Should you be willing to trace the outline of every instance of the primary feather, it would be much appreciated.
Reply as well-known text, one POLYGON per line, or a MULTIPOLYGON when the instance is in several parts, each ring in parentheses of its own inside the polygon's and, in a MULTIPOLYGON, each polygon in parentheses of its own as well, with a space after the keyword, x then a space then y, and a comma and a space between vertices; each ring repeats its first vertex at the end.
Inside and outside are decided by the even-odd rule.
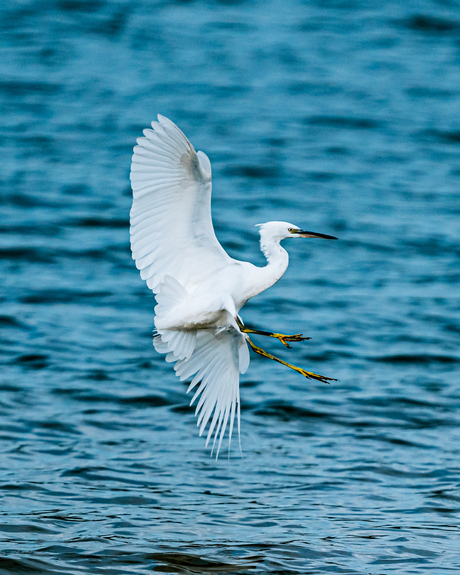
POLYGON ((131 180, 134 198, 130 214, 131 249, 136 265, 147 284, 155 293, 166 275, 173 277, 185 288, 200 284, 217 267, 225 266, 231 259, 226 253, 215 236, 211 218, 211 168, 209 159, 202 151, 197 154, 192 145, 178 127, 165 117, 158 115, 158 122, 152 122, 152 129, 143 130, 145 137, 137 139, 138 144, 134 149, 131 168, 131 180))

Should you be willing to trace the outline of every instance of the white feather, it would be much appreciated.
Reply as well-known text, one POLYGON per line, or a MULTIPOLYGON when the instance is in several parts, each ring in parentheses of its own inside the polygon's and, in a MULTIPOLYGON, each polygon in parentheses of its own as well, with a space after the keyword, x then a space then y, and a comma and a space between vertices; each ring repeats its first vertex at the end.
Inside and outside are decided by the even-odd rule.
POLYGON ((210 207, 211 189, 211 165, 206 155, 201 151, 198 156, 192 145, 176 125, 162 116, 158 116, 158 122, 152 122, 152 128, 144 131, 145 138, 138 138, 132 159, 131 177, 134 199, 131 211, 131 248, 142 277, 155 293, 166 275, 172 276, 186 288, 190 284, 196 284, 208 278, 216 266, 220 267, 232 261, 216 239, 212 224, 210 207), (196 262, 202 263, 197 267, 196 262))
MULTIPOLYGON (((229 420, 230 420, 229 437, 229 450, 230 448, 235 412, 238 416, 238 430, 240 429, 239 390, 240 352, 241 348, 247 349, 247 345, 243 335, 234 329, 217 332, 213 329, 196 331, 196 339, 193 352, 190 356, 178 360, 174 368, 177 376, 184 380, 196 374, 189 387, 187 393, 200 384, 191 401, 191 405, 198 399, 195 413, 198 417, 197 424, 200 428, 200 437, 210 421, 206 442, 207 446, 215 430, 214 445, 219 436, 216 457, 218 456, 229 420)), ((159 346, 156 351, 161 351, 159 346)))

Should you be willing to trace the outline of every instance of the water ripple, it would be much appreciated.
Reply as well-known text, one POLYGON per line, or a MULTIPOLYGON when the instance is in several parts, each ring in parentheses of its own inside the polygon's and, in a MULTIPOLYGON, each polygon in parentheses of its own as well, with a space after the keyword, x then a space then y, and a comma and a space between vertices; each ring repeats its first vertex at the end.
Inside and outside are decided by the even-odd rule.
POLYGON ((2 73, 0 84, 2 163, 0 205, 0 334, 1 574, 250 573, 444 574, 460 572, 458 525, 460 503, 458 354, 460 330, 459 275, 460 92, 458 84, 459 15, 455 5, 384 4, 220 1, 164 2, 113 0, 30 0, 0 5, 2 73), (198 148, 208 152, 214 168, 213 214, 217 236, 231 255, 263 266, 255 224, 276 219, 339 236, 339 242, 289 242, 290 266, 283 279, 242 310, 247 325, 289 333, 303 333, 313 338, 288 350, 275 341, 256 340, 277 356, 339 380, 328 385, 309 380, 256 356, 241 383, 241 451, 235 436, 229 455, 224 447, 218 462, 205 451, 186 389, 151 346, 155 300, 139 278, 129 251, 129 165, 134 141, 158 111, 176 121, 198 148))

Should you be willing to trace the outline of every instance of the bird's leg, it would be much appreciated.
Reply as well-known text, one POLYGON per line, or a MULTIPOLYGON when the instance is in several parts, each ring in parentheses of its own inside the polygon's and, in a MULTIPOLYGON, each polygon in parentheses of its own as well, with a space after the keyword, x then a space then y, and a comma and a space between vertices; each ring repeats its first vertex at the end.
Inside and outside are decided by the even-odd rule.
POLYGON ((241 332, 248 334, 249 333, 270 337, 276 338, 288 348, 292 348, 291 347, 288 342, 297 342, 312 339, 309 337, 303 337, 302 334, 287 335, 279 333, 265 331, 252 329, 245 327, 241 321, 237 316, 236 320, 241 332))
POLYGON ((261 348, 255 345, 246 333, 245 337, 251 348, 257 353, 263 356, 278 362, 290 368, 299 373, 307 378, 316 380, 320 381, 324 383, 329 383, 329 381, 338 381, 335 379, 331 378, 310 372, 298 367, 288 363, 278 358, 267 352, 261 348))
POLYGON ((288 335, 274 332, 270 332, 258 330, 254 330, 249 328, 243 328, 241 331, 245 333, 250 333, 263 336, 272 337, 277 339, 284 345, 288 348, 293 347, 287 342, 297 342, 312 339, 309 337, 303 337, 302 334, 298 334, 288 335))

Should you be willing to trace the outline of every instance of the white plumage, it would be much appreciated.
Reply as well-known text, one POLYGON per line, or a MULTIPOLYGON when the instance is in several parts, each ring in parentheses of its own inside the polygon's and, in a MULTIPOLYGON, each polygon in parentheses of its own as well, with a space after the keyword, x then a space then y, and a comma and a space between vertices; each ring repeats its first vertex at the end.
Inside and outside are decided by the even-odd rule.
MULTIPOLYGON (((260 227, 261 247, 268 260, 267 266, 259 268, 247 262, 238 261, 228 256, 216 238, 211 220, 211 164, 204 152, 196 152, 191 143, 173 122, 159 115, 158 122, 152 122, 152 129, 144 130, 144 137, 137 140, 131 165, 131 180, 134 197, 130 215, 131 252, 143 279, 156 295, 155 326, 158 334, 154 339, 155 350, 166 355, 166 361, 175 362, 175 372, 182 381, 194 376, 188 390, 196 389, 191 404, 195 403, 201 435, 210 421, 206 446, 214 433, 213 450, 218 437, 217 456, 228 424, 230 445, 235 414, 240 428, 239 373, 244 373, 250 364, 247 343, 257 352, 282 362, 253 345, 247 333, 259 333, 244 328, 238 312, 248 299, 268 288, 282 276, 288 265, 288 254, 278 243, 286 237, 333 237, 303 231, 288 222, 271 222, 260 227)), ((261 332, 279 338, 286 346, 288 341, 298 341, 306 338, 261 332)), ((306 376, 324 381, 328 379, 286 364, 306 376)))

